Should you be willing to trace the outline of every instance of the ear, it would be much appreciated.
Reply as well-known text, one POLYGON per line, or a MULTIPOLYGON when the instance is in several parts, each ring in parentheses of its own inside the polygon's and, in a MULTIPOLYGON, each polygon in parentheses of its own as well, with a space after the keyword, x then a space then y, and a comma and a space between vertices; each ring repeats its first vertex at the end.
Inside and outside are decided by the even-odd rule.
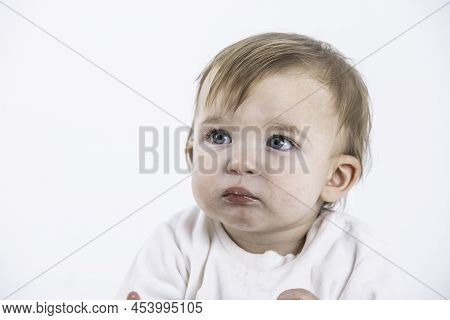
POLYGON ((190 136, 186 144, 185 150, 186 160, 189 168, 192 172, 193 164, 193 140, 190 136))
POLYGON ((327 182, 325 186, 322 191, 321 196, 322 200, 326 202, 334 202, 344 197, 351 188, 358 180, 360 176, 361 172, 361 165, 357 158, 349 155, 340 155, 336 157, 331 166, 327 182))

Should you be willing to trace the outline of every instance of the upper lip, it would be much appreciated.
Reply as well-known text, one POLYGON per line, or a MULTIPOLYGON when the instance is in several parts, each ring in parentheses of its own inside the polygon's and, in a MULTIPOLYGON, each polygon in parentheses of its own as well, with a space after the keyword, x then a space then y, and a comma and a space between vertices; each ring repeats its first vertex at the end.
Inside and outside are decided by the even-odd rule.
POLYGON ((251 192, 246 189, 242 187, 231 187, 227 189, 226 189, 222 196, 231 195, 229 194, 244 196, 253 198, 257 199, 258 198, 251 193, 251 192))

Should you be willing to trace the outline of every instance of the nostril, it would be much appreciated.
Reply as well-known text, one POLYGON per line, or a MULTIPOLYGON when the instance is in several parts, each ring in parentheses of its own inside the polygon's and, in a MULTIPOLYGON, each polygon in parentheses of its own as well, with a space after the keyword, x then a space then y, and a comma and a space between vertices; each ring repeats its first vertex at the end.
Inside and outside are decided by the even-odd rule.
POLYGON ((244 175, 256 175, 258 172, 258 165, 245 160, 235 159, 230 161, 229 161, 226 168, 226 171, 231 174, 244 175))

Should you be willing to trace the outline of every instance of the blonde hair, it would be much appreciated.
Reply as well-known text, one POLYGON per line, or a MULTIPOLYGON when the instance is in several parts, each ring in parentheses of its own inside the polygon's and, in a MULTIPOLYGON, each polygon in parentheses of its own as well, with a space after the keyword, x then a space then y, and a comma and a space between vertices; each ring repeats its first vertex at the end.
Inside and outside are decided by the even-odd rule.
MULTIPOLYGON (((192 151, 188 147, 189 142, 192 137, 196 114, 199 108, 199 98, 201 90, 206 78, 214 73, 204 107, 206 108, 213 104, 219 93, 222 95, 221 106, 225 112, 237 110, 260 80, 267 76, 297 69, 307 72, 329 89, 332 94, 339 121, 339 131, 342 135, 345 147, 342 154, 351 155, 358 159, 361 165, 361 178, 363 174, 363 166, 366 162, 370 153, 369 144, 369 135, 371 128, 371 115, 369 105, 369 96, 367 88, 359 72, 347 61, 348 59, 330 45, 303 35, 292 33, 263 33, 243 39, 225 48, 214 57, 202 71, 197 78, 198 84, 195 102, 195 111, 191 129, 186 146, 186 152, 192 162, 192 151)), ((325 202, 322 208, 330 209, 334 208, 335 203, 325 202)))

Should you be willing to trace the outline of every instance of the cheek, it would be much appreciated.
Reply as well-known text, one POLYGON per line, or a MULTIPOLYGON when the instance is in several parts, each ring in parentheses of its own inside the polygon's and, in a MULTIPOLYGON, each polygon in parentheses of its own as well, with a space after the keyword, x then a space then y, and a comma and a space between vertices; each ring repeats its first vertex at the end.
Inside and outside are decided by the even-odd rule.
POLYGON ((298 209, 306 206, 311 208, 315 206, 318 199, 323 188, 327 173, 327 168, 324 162, 317 159, 309 159, 305 157, 298 158, 293 162, 288 162, 283 171, 273 174, 268 175, 269 179, 273 182, 271 187, 270 198, 276 203, 284 204, 285 207, 293 207, 298 209))
POLYGON ((210 147, 205 144, 196 144, 194 148, 193 159, 193 169, 207 175, 213 175, 218 173, 222 171, 224 164, 225 146, 220 146, 210 147))
POLYGON ((298 150, 292 151, 278 151, 269 149, 265 154, 264 152, 264 157, 262 158, 264 171, 267 175, 274 176, 281 176, 285 177, 302 175, 304 174, 308 174, 311 170, 309 163, 311 161, 305 156, 304 152, 298 150))
POLYGON ((216 174, 205 174, 199 171, 194 171, 192 177, 192 192, 195 199, 198 204, 202 207, 206 206, 214 201, 214 196, 219 192, 213 187, 217 185, 218 178, 216 174))

